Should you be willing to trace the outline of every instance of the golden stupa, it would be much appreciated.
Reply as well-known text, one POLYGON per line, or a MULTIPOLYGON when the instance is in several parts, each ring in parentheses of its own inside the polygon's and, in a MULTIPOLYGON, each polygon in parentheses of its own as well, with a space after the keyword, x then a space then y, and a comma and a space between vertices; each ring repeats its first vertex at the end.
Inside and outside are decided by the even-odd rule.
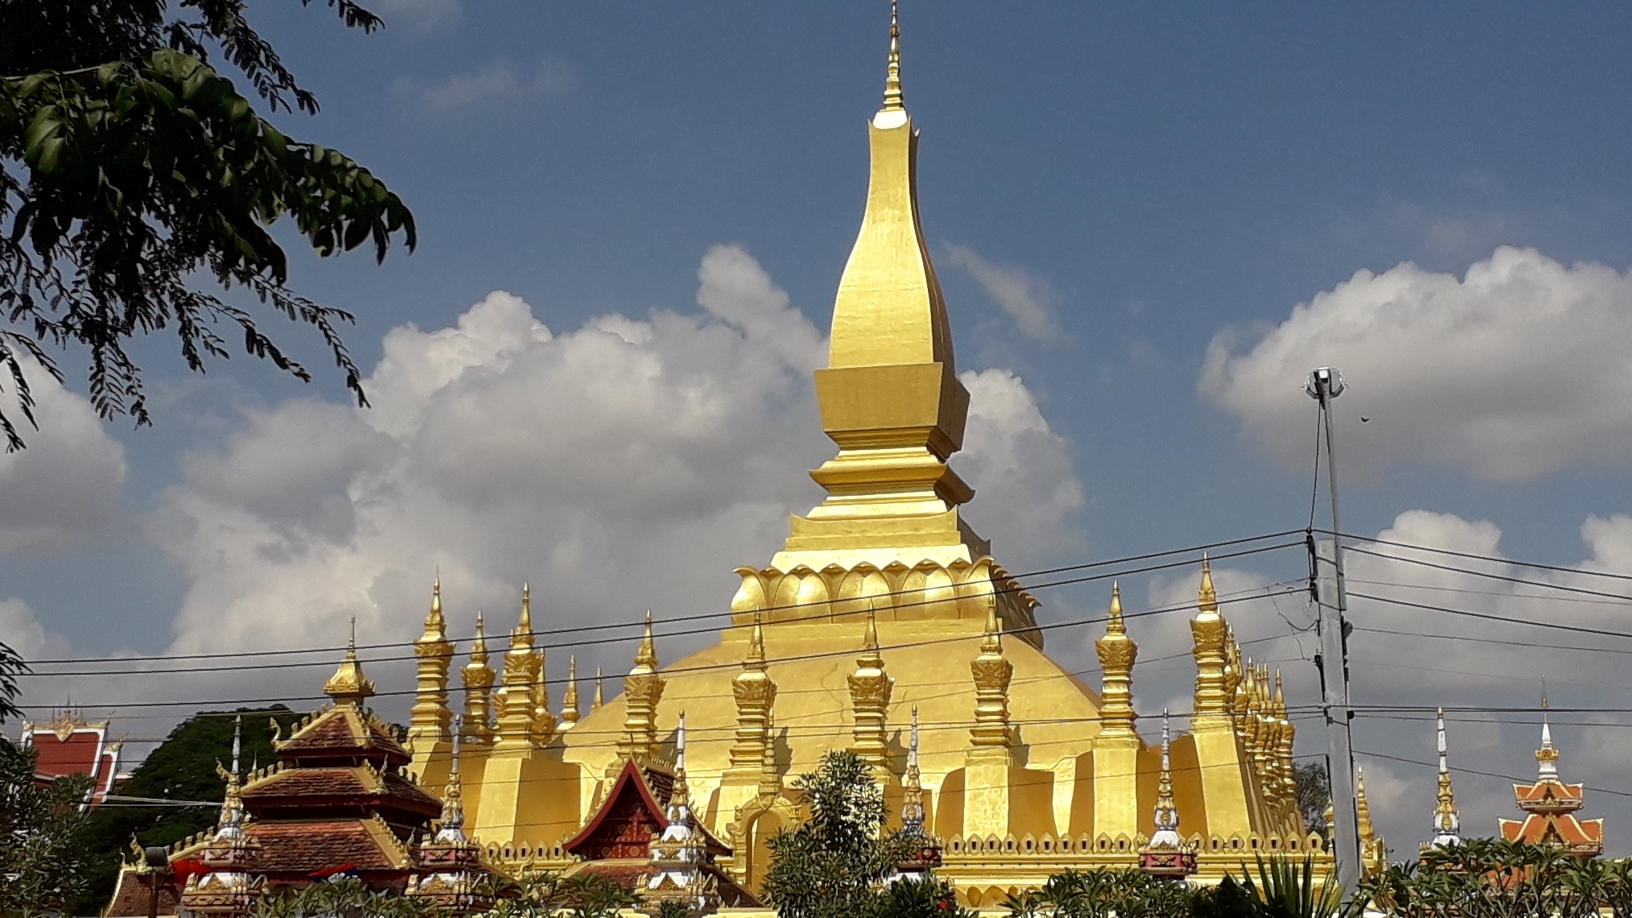
MULTIPOLYGON (((800 800, 790 784, 831 749, 848 747, 876 765, 894 813, 906 802, 907 732, 915 708, 923 729, 917 759, 926 826, 942 843, 944 863, 938 870, 971 905, 989 905, 1066 867, 1136 866, 1154 830, 1160 785, 1169 786, 1186 846, 1199 855, 1199 879, 1217 878, 1256 852, 1311 852, 1329 864, 1329 856, 1299 818, 1292 778, 1292 729, 1276 678, 1242 660, 1204 567, 1192 631, 1197 672, 1191 732, 1172 741, 1170 781, 1162 781, 1162 754, 1137 734, 1130 687, 1137 651, 1113 591, 1105 635, 1095 643, 1104 673, 1098 692, 1044 654, 1034 600, 1005 570, 958 512, 974 493, 946 463, 961 446, 970 396, 956 376, 951 329, 919 219, 915 191, 917 134, 901 97, 898 31, 893 23, 884 104, 870 122, 871 174, 865 215, 836 296, 828 367, 814 374, 823 425, 840 452, 811 474, 828 496, 805 516, 793 516, 789 538, 767 567, 740 567, 741 585, 718 643, 664 667, 649 622, 621 695, 580 708, 575 661, 559 710, 553 711, 528 590, 496 671, 480 628, 465 667, 461 767, 469 832, 502 867, 562 869, 572 862, 561 846, 593 816, 628 759, 663 769, 682 711, 690 723, 685 773, 697 817, 734 852, 720 863, 745 887, 756 891, 767 867, 766 839, 800 819, 800 800)), ((453 747, 448 678, 453 658, 438 590, 419 647, 419 690, 409 729, 415 769, 433 792, 446 781, 453 747)))

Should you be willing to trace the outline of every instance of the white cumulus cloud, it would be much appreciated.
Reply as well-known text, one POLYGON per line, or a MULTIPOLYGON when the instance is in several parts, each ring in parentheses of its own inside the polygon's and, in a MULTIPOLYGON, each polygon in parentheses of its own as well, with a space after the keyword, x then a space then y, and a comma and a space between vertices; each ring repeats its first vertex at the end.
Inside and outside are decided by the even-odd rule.
POLYGON ((1200 385, 1201 396, 1242 419, 1245 437, 1275 457, 1307 463, 1313 407, 1301 386, 1310 368, 1331 364, 1346 374, 1350 388, 1337 402, 1344 463, 1368 469, 1398 460, 1416 460, 1460 468, 1482 479, 1518 481, 1573 467, 1623 462, 1632 449, 1632 277, 1594 262, 1567 266, 1534 250, 1502 247, 1458 277, 1405 263, 1380 274, 1364 271, 1296 308, 1287 319, 1249 342, 1238 332, 1220 333, 1210 346, 1200 385))
POLYGON ((127 468, 123 447, 109 435, 87 399, 64 388, 42 372, 30 374, 30 387, 36 402, 34 410, 41 427, 34 431, 21 418, 8 386, 6 413, 18 424, 28 448, 14 453, 0 453, 0 554, 27 549, 61 548, 102 532, 119 511, 127 468))
POLYGON ((412 100, 423 109, 436 114, 451 114, 486 105, 517 104, 540 99, 556 98, 569 94, 577 86, 577 70, 564 60, 547 58, 530 64, 518 64, 508 60, 494 61, 473 72, 454 74, 432 83, 404 76, 393 85, 398 94, 412 100))
MULTIPOLYGON (((745 250, 718 245, 701 260, 696 310, 600 315, 574 330, 552 331, 516 295, 495 291, 444 329, 399 327, 385 337, 383 358, 365 383, 375 407, 367 410, 305 397, 244 414, 242 429, 215 450, 192 455, 151 531, 192 581, 176 624, 175 651, 338 644, 355 615, 362 643, 416 635, 432 574, 440 570, 453 633, 468 636, 477 609, 486 609, 492 634, 512 626, 523 580, 530 580, 540 629, 637 619, 647 607, 660 618, 723 611, 736 587, 735 566, 765 564, 787 535, 788 513, 807 511, 822 495, 807 473, 836 449, 821 432, 810 373, 825 362, 825 339, 745 250)), ((960 461, 983 493, 975 501, 982 527, 1010 565, 1070 542, 1069 514, 1082 500, 1062 439, 1051 431, 1021 380, 1003 370, 964 375, 973 395, 967 450, 960 461)), ((582 648, 582 663, 604 662, 613 674, 625 670, 630 647, 582 648)), ((267 676, 313 691, 323 673, 267 676)), ((660 649, 669 660, 685 648, 677 639, 660 649)))

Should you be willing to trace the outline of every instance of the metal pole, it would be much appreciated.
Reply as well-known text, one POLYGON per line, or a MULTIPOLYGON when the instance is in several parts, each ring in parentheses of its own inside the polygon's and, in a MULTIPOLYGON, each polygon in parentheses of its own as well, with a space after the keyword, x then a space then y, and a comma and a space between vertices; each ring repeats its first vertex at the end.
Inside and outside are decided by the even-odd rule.
POLYGON ((1306 389, 1319 403, 1325 432, 1333 537, 1329 542, 1322 540, 1316 557, 1318 621, 1321 651, 1320 670, 1328 743, 1328 774, 1333 805, 1335 861, 1338 879, 1344 888, 1351 891, 1361 876, 1359 829, 1351 738, 1346 643, 1348 627, 1344 617, 1347 607, 1343 560, 1331 401, 1343 391, 1342 375, 1333 368, 1321 368, 1311 372, 1306 389))

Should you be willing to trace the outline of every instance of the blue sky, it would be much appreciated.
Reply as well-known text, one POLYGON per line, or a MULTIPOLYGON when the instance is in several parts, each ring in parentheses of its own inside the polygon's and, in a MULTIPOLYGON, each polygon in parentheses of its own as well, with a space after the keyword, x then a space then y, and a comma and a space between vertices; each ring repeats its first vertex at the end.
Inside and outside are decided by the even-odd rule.
MULTIPOLYGON (((310 337, 299 345, 320 379, 305 387, 242 357, 189 377, 164 340, 142 346, 157 407, 154 429, 92 424, 67 392, 33 463, 11 458, 0 472, 40 499, 0 505, 0 633, 46 657, 335 643, 349 613, 380 641, 412 634, 437 564, 462 623, 482 604, 502 629, 514 618, 506 588, 526 578, 567 623, 724 608, 736 564, 762 564, 817 493, 801 473, 827 458, 805 382, 860 215, 867 171, 864 123, 882 92, 885 4, 584 4, 392 0, 382 34, 346 33, 321 10, 256 3, 251 12, 324 107, 319 117, 279 116, 280 127, 357 157, 409 201, 422 241, 413 256, 294 257, 296 288, 359 316, 347 339, 365 371, 387 357, 374 421, 358 422, 310 337), (673 412, 611 386, 637 372, 596 348, 610 314, 640 323, 638 356, 718 384, 728 417, 664 428, 673 412), (653 469, 666 448, 697 459, 661 488, 636 474, 594 479, 632 449, 653 469), (511 341, 462 364, 436 335, 467 317, 474 339, 511 341), (414 378, 452 360, 469 390, 421 400, 414 378), (605 555, 624 553, 666 574, 605 580, 605 555), (735 483, 685 478, 723 455, 742 465, 735 483), (549 381, 605 371, 609 385, 578 392, 549 381), (761 337, 728 319, 746 308, 781 331, 761 337), (482 483, 458 477, 500 455, 482 483), (718 372, 698 354, 748 369, 718 372)), ((1626 9, 1606 4, 1267 5, 908 2, 903 10, 904 88, 920 130, 920 210, 950 306, 961 370, 981 371, 992 402, 969 516, 1017 571, 1301 527, 1309 508, 1313 405, 1297 392, 1309 367, 1336 362, 1352 386, 1339 405, 1346 528, 1632 574, 1629 475, 1632 222, 1626 9)), ((1622 705, 1612 658, 1378 641, 1355 654, 1417 669, 1371 670, 1356 695, 1388 703, 1531 704, 1549 666, 1556 703, 1622 705)), ((1432 775, 1386 759, 1366 766, 1384 829, 1402 850, 1427 833, 1432 775)), ((1618 731, 1561 728, 1566 777, 1632 790, 1618 731)), ((1464 727, 1484 769, 1528 774, 1534 727, 1464 727)), ((1533 602, 1510 586, 1500 595, 1462 594, 1465 607, 1613 626, 1615 610, 1533 602)), ((1423 722, 1375 722, 1361 728, 1370 747, 1422 759, 1432 738, 1423 722)), ((1246 590, 1302 576, 1301 555, 1244 560, 1222 579, 1246 590)), ((1464 813, 1481 831, 1508 809, 1501 780, 1468 778, 1464 813)), ((1164 663, 1140 692, 1146 709, 1184 697, 1187 669, 1164 663)), ((1104 607, 1103 584, 1044 596, 1057 621, 1104 607)), ((1147 605, 1194 591, 1188 572, 1136 586, 1147 605)), ((1270 645, 1305 702, 1314 691, 1291 640, 1270 645)), ((112 689, 40 679, 35 704, 112 689)), ((1060 658, 1088 668, 1087 633, 1050 638, 1060 658)), ((1149 637, 1148 657, 1182 646, 1182 620, 1149 637)), ((187 697, 151 679, 131 681, 128 698, 187 697)), ((310 689, 306 675, 256 676, 268 692, 310 689)), ((139 736, 163 729, 129 710, 118 715, 139 736)), ((1283 619, 1255 605, 1256 631, 1268 636, 1283 619)), ((1632 817, 1632 808, 1599 794, 1591 806, 1632 817)), ((1519 628, 1516 637, 1545 643, 1559 634, 1519 628)), ((200 680, 194 698, 234 692, 200 680)), ((1374 624, 1414 622, 1378 608, 1374 624)))

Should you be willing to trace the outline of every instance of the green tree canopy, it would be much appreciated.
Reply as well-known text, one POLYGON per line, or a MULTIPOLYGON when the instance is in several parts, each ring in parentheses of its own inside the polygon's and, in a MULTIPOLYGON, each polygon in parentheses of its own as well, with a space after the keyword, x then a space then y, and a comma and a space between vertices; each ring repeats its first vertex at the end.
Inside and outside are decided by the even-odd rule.
MULTIPOLYGON (((164 742, 152 751, 119 790, 121 796, 219 803, 224 795, 223 783, 215 770, 217 763, 229 764, 235 718, 242 716, 242 767, 247 769, 253 764, 270 765, 274 760, 272 721, 276 718, 286 735, 297 714, 279 704, 270 708, 194 714, 173 729, 164 742)), ((89 889, 73 904, 79 912, 89 914, 101 908, 111 895, 123 859, 134 836, 140 846, 166 846, 215 826, 220 809, 213 804, 193 807, 120 805, 99 807, 90 814, 89 889)))
POLYGON ((772 862, 762 887, 766 898, 783 918, 853 918, 871 914, 878 902, 880 885, 919 844, 919 839, 882 831, 886 816, 881 788, 874 779, 871 766, 849 751, 830 751, 824 756, 816 772, 803 774, 792 783, 795 790, 801 793, 810 817, 792 831, 783 830, 768 841, 772 862))
MULTIPOLYGON (((235 337, 243 350, 307 381, 311 375, 257 324, 271 314, 315 327, 360 403, 366 404, 359 372, 337 332, 350 313, 315 303, 290 289, 287 256, 267 228, 288 216, 320 257, 370 244, 381 261, 397 234, 410 250, 417 244, 414 222, 405 204, 366 169, 338 151, 289 138, 264 118, 211 63, 212 51, 243 75, 270 110, 316 112, 319 106, 247 20, 244 0, 6 0, 0 3, 0 380, 10 384, 23 420, 35 423, 25 367, 35 362, 58 380, 65 378, 50 351, 74 347, 87 351, 89 396, 102 417, 128 413, 140 425, 150 423, 140 369, 126 348, 134 337, 172 328, 187 367, 203 372, 207 357, 228 358, 235 337)), ((325 0, 347 26, 372 32, 382 21, 351 0, 325 0)), ((11 450, 24 446, 16 418, 0 410, 0 428, 11 450)))

